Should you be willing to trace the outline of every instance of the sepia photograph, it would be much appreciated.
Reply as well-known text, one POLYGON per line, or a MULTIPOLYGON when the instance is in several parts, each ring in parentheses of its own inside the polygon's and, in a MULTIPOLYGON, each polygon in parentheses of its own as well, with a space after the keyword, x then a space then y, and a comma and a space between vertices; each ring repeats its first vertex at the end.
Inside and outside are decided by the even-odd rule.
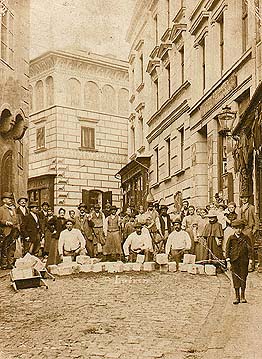
POLYGON ((0 359, 262 359, 262 57, 262 0, 0 0, 0 359))

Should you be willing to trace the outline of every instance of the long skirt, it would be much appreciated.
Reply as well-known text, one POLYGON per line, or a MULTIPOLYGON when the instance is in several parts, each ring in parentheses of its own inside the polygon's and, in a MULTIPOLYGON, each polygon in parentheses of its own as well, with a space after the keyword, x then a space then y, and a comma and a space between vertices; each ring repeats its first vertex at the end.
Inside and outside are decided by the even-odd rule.
POLYGON ((209 249, 208 254, 208 259, 216 260, 218 259, 222 259, 224 258, 223 255, 222 245, 218 245, 216 240, 215 237, 212 236, 207 238, 207 248, 209 249))
POLYGON ((48 254, 50 249, 50 246, 52 238, 52 233, 48 230, 47 229, 45 233, 44 248, 44 253, 48 254))
POLYGON ((118 255, 122 254, 121 242, 121 238, 120 231, 116 231, 112 232, 108 232, 107 235, 105 244, 103 250, 103 254, 106 255, 113 255, 117 254, 118 255))
POLYGON ((196 256, 196 261, 200 261, 208 259, 208 255, 207 242, 205 238, 203 237, 198 237, 198 241, 196 243, 195 241, 194 253, 196 256))
POLYGON ((47 261, 46 266, 47 268, 50 265, 54 265, 59 263, 60 259, 58 251, 58 239, 53 237, 52 236, 50 243, 49 252, 47 261))
POLYGON ((245 259, 240 258, 235 261, 231 263, 231 266, 232 276, 234 288, 240 288, 245 289, 246 287, 246 281, 248 273, 248 266, 249 262, 248 259, 244 258, 245 259))

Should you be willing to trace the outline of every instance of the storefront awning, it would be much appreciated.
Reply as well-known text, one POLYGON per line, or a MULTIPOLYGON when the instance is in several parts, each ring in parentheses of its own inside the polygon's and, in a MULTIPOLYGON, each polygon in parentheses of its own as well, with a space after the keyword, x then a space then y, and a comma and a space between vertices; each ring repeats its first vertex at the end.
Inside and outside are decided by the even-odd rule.
POLYGON ((139 156, 134 159, 124 166, 116 175, 117 176, 121 176, 122 183, 129 179, 136 175, 139 172, 147 171, 149 169, 151 156, 139 156))

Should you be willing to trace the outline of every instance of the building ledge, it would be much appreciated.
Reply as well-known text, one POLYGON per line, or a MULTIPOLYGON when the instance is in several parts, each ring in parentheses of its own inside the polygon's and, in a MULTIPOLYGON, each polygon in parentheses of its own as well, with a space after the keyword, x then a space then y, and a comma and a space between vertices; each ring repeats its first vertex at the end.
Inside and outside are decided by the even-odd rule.
POLYGON ((142 81, 136 89, 137 92, 141 92, 144 87, 144 81, 143 83, 142 81))
POLYGON ((160 183, 161 182, 157 182, 153 184, 152 183, 151 188, 155 188, 159 187, 160 183))
POLYGON ((96 149, 91 148, 79 147, 80 152, 81 151, 92 152, 98 152, 98 150, 96 149))
POLYGON ((182 169, 177 170, 173 175, 172 177, 176 176, 180 176, 180 175, 184 174, 186 169, 182 168, 182 169))
POLYGON ((41 148, 34 150, 35 153, 39 153, 47 151, 47 148, 41 148))

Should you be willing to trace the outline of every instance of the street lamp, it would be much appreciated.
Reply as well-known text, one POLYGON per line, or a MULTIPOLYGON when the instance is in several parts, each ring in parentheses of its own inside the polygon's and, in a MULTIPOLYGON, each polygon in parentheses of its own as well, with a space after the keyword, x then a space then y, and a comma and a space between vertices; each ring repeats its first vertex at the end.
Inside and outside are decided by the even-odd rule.
POLYGON ((219 125, 219 129, 218 132, 223 136, 232 136, 231 133, 231 131, 234 119, 235 119, 236 112, 231 110, 231 106, 230 108, 227 104, 226 106, 222 108, 222 111, 217 117, 219 125))

